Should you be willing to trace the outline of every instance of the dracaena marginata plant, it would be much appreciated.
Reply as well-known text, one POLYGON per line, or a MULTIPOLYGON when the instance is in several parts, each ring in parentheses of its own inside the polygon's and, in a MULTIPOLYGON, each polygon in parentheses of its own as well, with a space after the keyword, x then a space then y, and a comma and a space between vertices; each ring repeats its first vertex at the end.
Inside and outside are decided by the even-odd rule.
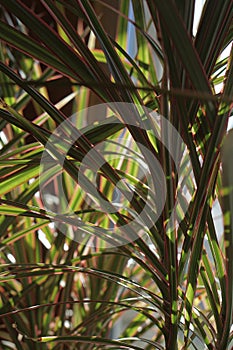
POLYGON ((81 0, 0 0, 0 37, 1 41, 0 84, 1 101, 0 118, 1 141, 0 158, 0 348, 21 350, 36 349, 210 349, 223 350, 232 348, 233 264, 232 207, 231 132, 223 147, 232 105, 233 79, 232 51, 228 49, 232 41, 232 0, 205 0, 203 8, 200 1, 170 0, 97 1, 81 0), (227 47, 228 53, 222 54, 227 47))

